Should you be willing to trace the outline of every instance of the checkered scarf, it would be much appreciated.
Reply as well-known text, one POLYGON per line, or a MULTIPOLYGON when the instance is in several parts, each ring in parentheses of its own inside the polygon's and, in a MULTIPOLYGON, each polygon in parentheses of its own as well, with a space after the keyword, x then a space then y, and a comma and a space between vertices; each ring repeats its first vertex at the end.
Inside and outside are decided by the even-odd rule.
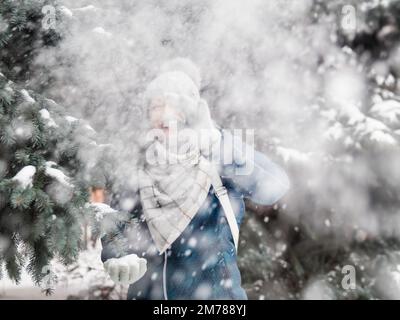
POLYGON ((147 162, 138 172, 140 196, 144 214, 149 230, 157 248, 161 254, 175 241, 189 224, 204 202, 208 194, 211 185, 210 164, 208 160, 202 156, 198 149, 190 149, 182 154, 176 154, 168 153, 160 143, 154 142, 152 146, 155 155, 150 164, 147 162))

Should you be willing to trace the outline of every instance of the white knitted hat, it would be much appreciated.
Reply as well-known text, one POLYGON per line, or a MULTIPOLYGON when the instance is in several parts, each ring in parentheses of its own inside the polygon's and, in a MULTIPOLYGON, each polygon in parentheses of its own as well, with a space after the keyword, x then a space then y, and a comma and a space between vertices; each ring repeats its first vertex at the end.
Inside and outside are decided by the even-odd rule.
POLYGON ((199 68, 189 59, 180 57, 168 61, 163 64, 161 68, 162 73, 174 71, 179 71, 184 73, 191 78, 191 79, 197 87, 198 88, 202 87, 201 86, 201 77, 199 68))
POLYGON ((165 99, 168 103, 181 111, 185 115, 188 122, 194 122, 196 119, 198 111, 198 106, 200 99, 199 87, 201 82, 199 70, 195 64, 188 59, 184 58, 176 58, 163 64, 160 75, 150 82, 145 91, 143 103, 146 110, 149 106, 153 99, 165 99))
POLYGON ((176 58, 165 63, 161 68, 161 74, 149 83, 145 91, 143 101, 144 107, 146 110, 154 99, 165 99, 167 103, 181 111, 184 114, 189 125, 195 129, 207 129, 208 133, 201 136, 201 145, 207 146, 219 139, 219 132, 215 127, 212 120, 207 102, 200 97, 199 89, 201 81, 200 72, 196 65, 188 59, 182 58, 176 58))

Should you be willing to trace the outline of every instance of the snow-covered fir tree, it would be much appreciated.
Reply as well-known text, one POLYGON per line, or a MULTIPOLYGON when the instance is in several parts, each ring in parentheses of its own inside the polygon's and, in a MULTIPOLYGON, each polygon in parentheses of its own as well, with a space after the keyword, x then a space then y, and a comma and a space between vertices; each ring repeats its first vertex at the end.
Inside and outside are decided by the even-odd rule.
POLYGON ((92 154, 92 165, 97 146, 94 139, 94 130, 85 122, 68 115, 62 107, 52 100, 44 97, 25 87, 25 81, 30 79, 31 65, 38 48, 48 45, 54 45, 58 37, 54 30, 43 29, 41 22, 43 18, 42 9, 45 4, 55 4, 51 1, 5 1, 0 4, 0 100, 0 277, 6 272, 10 278, 18 282, 23 269, 27 270, 38 285, 49 272, 52 260, 56 258, 66 265, 77 259, 82 239, 82 223, 92 211, 87 205, 90 182, 90 170, 83 149, 92 154))
POLYGON ((78 254, 81 238, 81 225, 84 215, 90 211, 85 207, 88 197, 89 180, 85 180, 86 165, 78 153, 80 146, 94 142, 89 138, 92 129, 75 118, 66 115, 61 108, 53 101, 20 88, 0 74, 0 133, 1 167, 0 196, 1 220, 0 224, 1 236, 1 249, 0 258, 10 277, 18 281, 22 267, 26 266, 38 284, 46 274, 43 270, 50 262, 52 258, 57 257, 67 264, 75 260, 78 254), (80 140, 76 138, 78 133, 80 140))

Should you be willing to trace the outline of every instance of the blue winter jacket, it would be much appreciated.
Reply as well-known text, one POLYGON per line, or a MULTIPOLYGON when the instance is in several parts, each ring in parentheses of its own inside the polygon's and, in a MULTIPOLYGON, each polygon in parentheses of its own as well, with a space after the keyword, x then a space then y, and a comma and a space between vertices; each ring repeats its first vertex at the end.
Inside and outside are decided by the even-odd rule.
MULTIPOLYGON (((219 201, 211 187, 206 201, 185 230, 163 255, 159 255, 152 240, 141 210, 140 200, 130 214, 128 221, 119 224, 116 232, 107 235, 102 238, 102 261, 112 258, 134 253, 147 259, 147 271, 143 277, 129 287, 128 299, 247 299, 247 295, 241 285, 241 278, 237 263, 234 241, 223 210, 220 205, 219 201)), ((240 157, 234 156, 233 163, 221 166, 220 173, 223 182, 227 190, 239 227, 243 219, 245 211, 244 198, 248 198, 254 202, 263 205, 271 205, 278 201, 286 192, 289 187, 289 179, 283 170, 261 153, 254 151, 254 157, 240 157), (254 169, 241 171, 246 166, 254 169)), ((121 194, 111 205, 118 208, 118 203, 122 201, 125 194, 121 194)))

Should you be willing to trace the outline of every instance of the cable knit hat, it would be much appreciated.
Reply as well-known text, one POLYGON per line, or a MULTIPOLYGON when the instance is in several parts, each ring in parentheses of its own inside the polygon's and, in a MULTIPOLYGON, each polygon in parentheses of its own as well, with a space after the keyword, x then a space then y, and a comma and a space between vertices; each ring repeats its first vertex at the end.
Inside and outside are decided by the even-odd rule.
POLYGON ((200 99, 199 87, 200 83, 200 74, 197 67, 190 60, 182 58, 179 58, 166 62, 161 68, 161 74, 149 83, 144 94, 144 106, 146 109, 150 106, 153 99, 164 99, 167 103, 181 111, 189 122, 193 122, 197 116, 200 99))
POLYGON ((201 98, 199 90, 201 83, 200 73, 198 68, 191 60, 184 58, 176 58, 165 63, 161 68, 161 74, 149 83, 145 91, 143 101, 145 109, 149 108, 153 100, 157 99, 161 99, 165 100, 167 104, 176 108, 184 114, 188 125, 195 129, 207 129, 209 133, 201 135, 201 145, 207 146, 219 139, 219 132, 215 127, 212 120, 207 102, 201 98))

